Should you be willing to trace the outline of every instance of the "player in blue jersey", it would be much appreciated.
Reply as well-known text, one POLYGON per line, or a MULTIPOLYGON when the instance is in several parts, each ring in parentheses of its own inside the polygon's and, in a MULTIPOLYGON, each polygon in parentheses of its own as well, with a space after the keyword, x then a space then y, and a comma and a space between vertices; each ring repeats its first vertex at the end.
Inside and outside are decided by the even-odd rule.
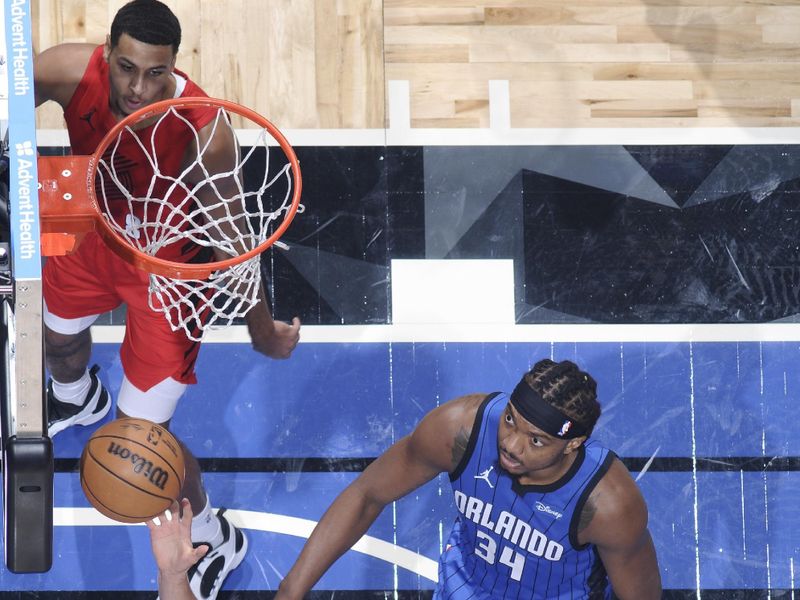
POLYGON ((569 361, 541 360, 524 376, 511 394, 474 394, 461 397, 430 411, 411 434, 393 445, 336 499, 315 528, 292 569, 282 582, 275 600, 301 600, 325 571, 365 533, 386 505, 442 473, 449 472, 458 513, 446 550, 440 558, 439 580, 433 597, 454 600, 502 598, 549 600, 610 599, 612 592, 621 600, 658 600, 661 596, 661 584, 655 549, 647 525, 647 508, 639 489, 618 457, 589 437, 600 415, 594 379, 569 361))

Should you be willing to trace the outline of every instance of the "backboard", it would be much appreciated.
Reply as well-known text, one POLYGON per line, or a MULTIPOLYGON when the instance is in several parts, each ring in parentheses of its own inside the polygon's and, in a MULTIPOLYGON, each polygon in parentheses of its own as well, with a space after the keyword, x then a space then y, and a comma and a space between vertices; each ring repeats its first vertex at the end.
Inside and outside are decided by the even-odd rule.
POLYGON ((6 566, 13 572, 24 573, 48 571, 52 563, 53 458, 51 440, 47 437, 42 328, 42 262, 40 248, 36 136, 35 128, 30 8, 29 0, 3 0, 4 38, 0 47, 2 67, 2 119, 7 139, 2 155, 7 177, 7 220, 3 220, 0 238, 6 246, 0 246, 0 276, 2 280, 2 340, 5 353, 2 372, 2 430, 4 490, 4 545, 6 566), (4 250, 6 259, 4 268, 1 258, 4 250))

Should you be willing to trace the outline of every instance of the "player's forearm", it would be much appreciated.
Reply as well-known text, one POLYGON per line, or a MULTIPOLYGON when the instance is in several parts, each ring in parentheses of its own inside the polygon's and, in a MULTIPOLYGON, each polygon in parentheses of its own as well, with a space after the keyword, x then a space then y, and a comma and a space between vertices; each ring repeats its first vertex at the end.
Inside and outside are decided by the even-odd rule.
POLYGON ((160 572, 158 578, 159 586, 159 600, 195 600, 195 597, 190 588, 186 574, 165 574, 160 572))
POLYGON ((379 515, 385 505, 368 501, 352 484, 333 503, 315 528, 294 565, 281 583, 275 600, 301 600, 310 590, 331 565, 357 542, 379 515))
POLYGON ((274 334, 275 324, 264 293, 263 286, 259 286, 258 300, 245 316, 245 320, 253 345, 257 348, 268 340, 274 334))

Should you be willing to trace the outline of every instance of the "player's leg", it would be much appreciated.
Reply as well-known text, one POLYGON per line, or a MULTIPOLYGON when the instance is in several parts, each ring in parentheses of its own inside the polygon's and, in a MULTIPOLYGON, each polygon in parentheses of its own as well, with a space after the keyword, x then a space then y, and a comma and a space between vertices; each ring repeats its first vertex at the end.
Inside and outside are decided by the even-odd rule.
POLYGON ((88 425, 101 420, 111 407, 110 397, 97 376, 97 368, 88 369, 92 346, 90 327, 98 315, 113 309, 120 304, 120 300, 110 287, 105 271, 106 263, 98 252, 99 236, 88 234, 76 253, 66 256, 50 257, 43 267, 43 317, 46 366, 51 376, 47 389, 48 405, 48 429, 50 438, 73 424, 88 425))
POLYGON ((45 321, 60 329, 57 330, 45 325, 45 346, 47 354, 47 366, 52 378, 59 382, 72 382, 78 380, 87 369, 91 355, 92 345, 91 333, 89 328, 96 318, 96 316, 74 320, 70 323, 66 320, 60 319, 49 313, 45 306, 45 321), (70 330, 77 330, 77 333, 64 333, 70 330), (59 324, 54 324, 57 318, 59 324))
MULTIPOLYGON (((161 424, 168 428, 176 407, 188 384, 195 383, 194 365, 199 349, 199 344, 188 339, 182 331, 173 332, 162 315, 136 305, 132 297, 128 302, 128 325, 120 353, 125 374, 118 398, 118 417, 125 416, 147 419, 161 424)), ((204 600, 216 598, 227 575, 242 562, 247 549, 247 540, 243 532, 233 525, 225 515, 225 509, 221 509, 215 514, 203 485, 199 463, 187 446, 181 442, 186 470, 183 494, 190 501, 194 515, 192 522, 192 541, 196 544, 207 544, 211 549, 189 572, 190 586, 196 597, 204 600)))
POLYGON ((51 438, 71 425, 90 425, 100 420, 108 413, 111 404, 109 394, 97 376, 98 367, 88 368, 92 343, 89 327, 97 316, 69 320, 59 318, 49 313, 45 305, 44 315, 45 329, 45 346, 46 364, 51 376, 47 386, 48 408, 48 433, 51 438))
MULTIPOLYGON (((122 382, 117 403, 116 418, 124 418, 129 417, 149 420, 169 429, 171 420, 180 399, 188 385, 169 377, 151 387, 146 392, 136 387, 125 375, 122 382)), ((178 439, 184 453, 185 477, 181 496, 189 499, 194 514, 198 516, 206 504, 207 496, 202 483, 202 477, 198 461, 188 447, 178 439)))
MULTIPOLYGON (((198 599, 212 599, 216 597, 227 575, 242 562, 247 549, 247 540, 243 532, 228 521, 224 514, 225 509, 221 509, 215 514, 212 509, 209 497, 204 488, 199 464, 191 450, 179 439, 184 455, 185 477, 182 495, 190 501, 194 515, 191 528, 192 540, 195 544, 206 544, 210 548, 206 555, 189 572, 190 587, 198 599)), ((175 409, 187 385, 179 382, 170 377, 158 383, 146 391, 142 391, 125 377, 118 398, 117 418, 129 417, 147 419, 168 428, 175 409)))

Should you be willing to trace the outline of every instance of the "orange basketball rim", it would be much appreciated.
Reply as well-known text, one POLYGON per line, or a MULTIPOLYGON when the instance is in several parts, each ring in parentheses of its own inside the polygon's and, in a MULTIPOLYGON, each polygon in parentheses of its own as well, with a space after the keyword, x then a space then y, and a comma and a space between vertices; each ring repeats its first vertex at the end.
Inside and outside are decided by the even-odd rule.
POLYGON ((274 124, 254 111, 230 101, 204 97, 166 99, 145 107, 123 119, 104 137, 93 154, 86 156, 43 156, 38 159, 42 247, 44 256, 63 255, 73 251, 87 232, 96 230, 112 250, 124 260, 149 273, 179 280, 208 278, 213 272, 225 270, 258 256, 278 240, 288 228, 296 213, 302 210, 300 203, 302 184, 298 159, 291 145, 274 124), (246 153, 239 149, 235 163, 225 173, 211 172, 203 163, 204 138, 183 115, 192 110, 213 111, 212 135, 235 136, 231 117, 256 126, 253 147, 246 153), (165 187, 174 196, 177 189, 191 200, 177 207, 154 195, 142 197, 138 190, 126 190, 124 178, 117 175, 114 156, 122 144, 134 140, 158 182, 147 189, 148 194, 165 187), (187 139, 196 146, 195 165, 175 173, 163 173, 159 164, 159 146, 166 142, 157 135, 165 119, 177 119, 187 127, 187 139), (158 255, 163 246, 187 239, 215 250, 215 261, 203 263, 185 263, 158 255), (245 163, 264 160, 265 175, 255 191, 246 190, 243 183, 245 163), (245 206, 258 205, 252 214, 244 215, 244 230, 217 240, 220 230, 237 229, 230 216, 221 228, 220 214, 234 214, 245 206), (112 213, 120 198, 130 206, 147 205, 144 213, 128 220, 127 229, 112 213), (197 209, 193 196, 201 186, 212 190, 220 197, 216 206, 197 209), (236 198, 222 197, 218 190, 220 177, 230 179, 241 194, 236 198), (178 225, 157 220, 174 220, 181 209, 192 213, 191 219, 178 225), (144 238, 152 242, 155 230, 163 229, 164 239, 147 247, 140 242, 144 238), (186 177, 189 172, 202 173, 201 181, 189 181, 186 177), (276 175, 270 171, 274 162, 282 163, 276 175), (276 161, 273 150, 277 146, 284 155, 276 161), (219 247, 227 248, 227 258, 220 258, 219 247), (130 232, 130 220, 138 229, 130 232), (266 196, 274 196, 270 202, 263 201, 266 196), (263 150, 254 154, 255 145, 263 150))

